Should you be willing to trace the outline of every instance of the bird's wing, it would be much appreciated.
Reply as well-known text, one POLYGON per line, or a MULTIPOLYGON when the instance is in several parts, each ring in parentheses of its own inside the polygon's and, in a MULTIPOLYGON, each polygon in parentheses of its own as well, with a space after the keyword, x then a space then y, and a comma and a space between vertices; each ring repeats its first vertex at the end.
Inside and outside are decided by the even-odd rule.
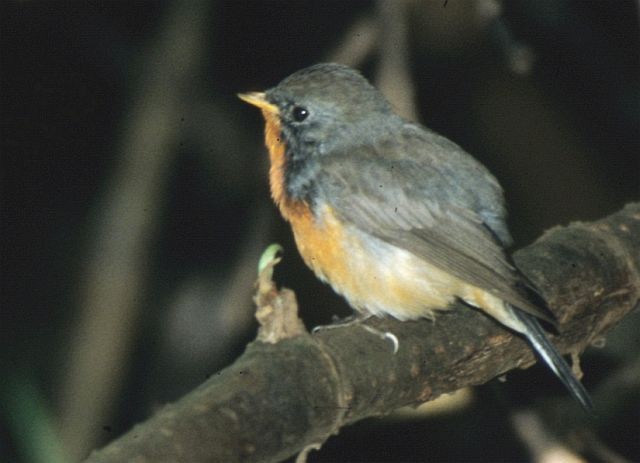
POLYGON ((485 290, 507 302, 537 317, 553 322, 553 316, 541 307, 531 301, 522 286, 527 284, 511 264, 491 229, 478 213, 449 195, 459 187, 440 170, 430 168, 429 163, 413 160, 395 160, 385 157, 371 163, 371 156, 377 155, 360 150, 361 156, 334 157, 323 160, 322 177, 318 184, 333 206, 335 211, 342 219, 390 244, 405 249, 462 280, 485 290))

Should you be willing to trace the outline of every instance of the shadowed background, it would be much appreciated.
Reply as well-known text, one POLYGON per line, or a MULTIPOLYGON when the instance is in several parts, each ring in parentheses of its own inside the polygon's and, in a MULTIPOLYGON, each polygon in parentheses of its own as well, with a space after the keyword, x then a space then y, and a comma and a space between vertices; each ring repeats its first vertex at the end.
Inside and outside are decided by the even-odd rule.
MULTIPOLYGON (((275 279, 297 292, 303 318, 309 327, 349 314, 349 308, 302 265, 287 227, 269 201, 260 114, 237 99, 236 92, 266 89, 295 70, 328 59, 358 67, 383 90, 397 110, 456 141, 485 164, 504 185, 516 247, 526 245, 551 226, 596 219, 620 209, 625 202, 638 199, 640 176, 640 95, 637 4, 631 1, 592 2, 539 0, 497 1, 257 1, 80 3, 4 2, 0 5, 1 183, 0 417, 1 461, 74 461, 130 428, 161 404, 177 398, 232 361, 256 334, 251 300, 259 255, 270 241, 282 242, 286 252, 275 279)), ((529 407, 548 396, 567 398, 544 368, 511 374, 507 384, 479 388, 475 399, 463 409, 413 422, 370 420, 345 429, 309 461, 464 461, 527 460, 529 448, 510 418, 514 404, 529 407)), ((592 349, 583 360, 587 387, 593 387, 627 368, 640 351, 637 313, 626 320, 600 350, 592 349)), ((632 431, 637 412, 610 410, 609 422, 601 421, 601 444, 633 460, 640 452, 632 431)))

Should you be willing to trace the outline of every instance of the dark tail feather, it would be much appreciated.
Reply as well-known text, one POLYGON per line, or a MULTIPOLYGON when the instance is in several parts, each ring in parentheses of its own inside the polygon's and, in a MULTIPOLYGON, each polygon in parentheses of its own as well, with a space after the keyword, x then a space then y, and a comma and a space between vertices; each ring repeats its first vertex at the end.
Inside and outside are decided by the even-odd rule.
POLYGON ((525 335, 536 351, 549 367, 561 381, 571 394, 589 414, 593 415, 593 406, 590 397, 588 393, 582 384, 573 374, 571 369, 554 346, 549 340, 537 319, 531 315, 515 308, 511 307, 513 313, 522 323, 526 328, 525 335))

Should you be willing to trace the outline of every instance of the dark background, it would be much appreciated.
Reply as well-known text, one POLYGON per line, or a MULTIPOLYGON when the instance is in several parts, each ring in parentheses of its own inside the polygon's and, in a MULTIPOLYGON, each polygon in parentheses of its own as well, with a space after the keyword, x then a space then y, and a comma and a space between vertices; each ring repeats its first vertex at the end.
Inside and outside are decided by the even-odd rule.
MULTIPOLYGON (((251 298, 256 263, 262 249, 272 240, 283 244, 286 254, 275 275, 280 284, 296 289, 304 321, 310 326, 350 313, 348 307, 303 266, 287 228, 269 201, 260 114, 234 97, 237 92, 269 88, 294 70, 337 56, 355 22, 368 19, 371 32, 387 28, 379 3, 367 1, 255 1, 193 2, 4 2, 0 3, 1 167, 1 372, 0 461, 45 461, 65 444, 75 458, 121 434, 165 402, 174 400, 232 361, 255 335, 251 298), (118 367, 100 381, 109 381, 109 397, 87 398, 104 404, 94 423, 81 423, 69 410, 69 387, 94 379, 92 370, 74 370, 74 353, 99 349, 92 334, 83 335, 95 294, 89 288, 108 286, 111 277, 125 281, 119 305, 126 315, 106 336, 123 349, 112 362, 118 367), (180 50, 180 13, 188 10, 201 22, 190 31, 198 50, 180 50), (67 438, 62 422, 93 429, 67 438), (132 240, 122 247, 103 244, 112 229, 116 242, 132 240), (111 249, 129 249, 129 255, 114 257, 111 249), (162 62, 171 52, 186 59, 162 62), (154 127, 145 138, 140 122, 154 127), (129 258, 134 268, 120 268, 129 258), (157 113, 164 125, 153 124, 157 113)), ((637 3, 630 1, 513 0, 489 15, 491 1, 408 2, 405 52, 420 121, 457 142, 488 166, 505 187, 516 248, 526 245, 551 226, 600 218, 639 198, 640 104, 637 3)), ((472 404, 460 410, 411 422, 371 420, 349 427, 311 456, 310 461, 523 461, 530 457, 509 423, 514 404, 534 406, 550 396, 563 401, 566 395, 543 368, 510 374, 508 383, 480 387, 472 404)), ((611 335, 604 350, 590 349, 583 361, 588 389, 616 373, 639 348, 636 314, 611 335)), ((603 445, 631 459, 639 457, 637 400, 626 409, 611 411, 597 425, 603 445)), ((374 44, 355 64, 374 82, 386 52, 374 44)))

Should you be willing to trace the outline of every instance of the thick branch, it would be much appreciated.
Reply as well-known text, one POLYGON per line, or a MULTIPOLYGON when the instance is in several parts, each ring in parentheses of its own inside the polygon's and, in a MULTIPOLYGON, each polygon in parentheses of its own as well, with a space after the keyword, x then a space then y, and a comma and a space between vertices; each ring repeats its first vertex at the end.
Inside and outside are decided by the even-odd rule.
MULTIPOLYGON (((532 363, 534 358, 526 343, 478 312, 469 309, 446 312, 435 321, 401 322, 389 319, 366 321, 370 326, 396 335, 400 343, 399 351, 393 355, 391 344, 356 325, 290 338, 275 344, 253 342, 236 362, 175 403, 166 406, 154 416, 90 457, 89 462, 143 461, 278 461, 299 451, 307 445, 323 441, 341 426, 370 416, 384 414, 404 405, 427 401, 465 386, 481 384, 511 369, 532 363)), ((553 339, 563 352, 579 352, 614 325, 637 304, 640 293, 640 204, 634 204, 600 221, 588 224, 579 223, 549 231, 534 244, 516 253, 514 257, 518 265, 539 288, 559 318, 562 335, 553 339)))

